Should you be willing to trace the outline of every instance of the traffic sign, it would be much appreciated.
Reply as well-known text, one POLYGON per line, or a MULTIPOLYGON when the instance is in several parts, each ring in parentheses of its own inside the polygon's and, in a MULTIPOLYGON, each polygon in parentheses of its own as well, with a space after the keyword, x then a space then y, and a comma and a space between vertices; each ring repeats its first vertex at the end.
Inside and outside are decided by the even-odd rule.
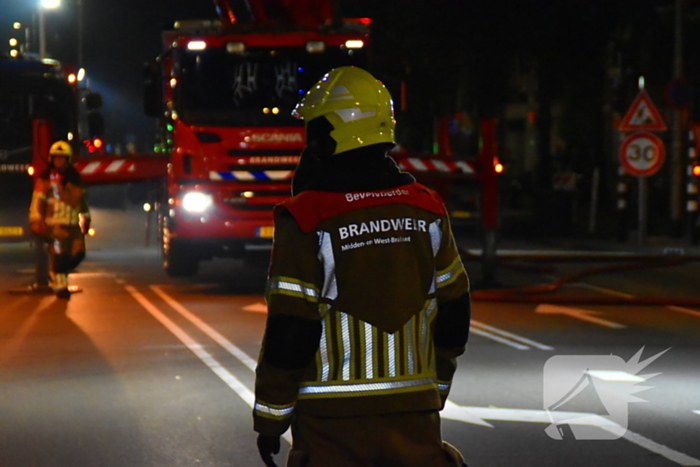
POLYGON ((622 166, 627 173, 634 176, 643 177, 650 176, 658 172, 665 160, 665 148, 662 140, 653 134, 648 132, 637 132, 627 137, 623 142, 620 148, 620 161, 622 166))
POLYGON ((625 115, 619 127, 619 131, 636 131, 640 130, 655 131, 666 131, 666 126, 658 110, 646 92, 641 88, 639 93, 625 115))

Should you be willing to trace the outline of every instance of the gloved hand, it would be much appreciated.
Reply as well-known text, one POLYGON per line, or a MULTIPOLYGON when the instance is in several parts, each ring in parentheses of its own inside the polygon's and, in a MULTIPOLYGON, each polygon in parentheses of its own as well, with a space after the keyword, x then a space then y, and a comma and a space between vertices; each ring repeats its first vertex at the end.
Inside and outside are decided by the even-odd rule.
POLYGON ((257 445, 261 458, 267 467, 277 467, 272 458, 272 454, 278 454, 280 450, 280 436, 267 436, 260 434, 257 439, 257 445))
POLYGON ((83 235, 87 235, 90 229, 91 221, 92 220, 88 217, 84 217, 81 221, 81 230, 83 234, 83 235))

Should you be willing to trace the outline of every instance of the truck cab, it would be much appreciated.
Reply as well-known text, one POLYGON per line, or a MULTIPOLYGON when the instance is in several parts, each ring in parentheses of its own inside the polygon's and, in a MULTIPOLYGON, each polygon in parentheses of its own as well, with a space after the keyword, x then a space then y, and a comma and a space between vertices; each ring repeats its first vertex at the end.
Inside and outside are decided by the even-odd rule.
POLYGON ((366 66, 368 30, 362 22, 349 22, 315 28, 294 26, 287 23, 230 25, 224 28, 218 21, 185 21, 163 34, 163 53, 146 69, 146 112, 159 119, 159 144, 169 155, 167 177, 161 190, 159 220, 165 272, 174 276, 196 274, 200 261, 216 257, 242 258, 271 249, 273 233, 272 208, 290 196, 293 172, 305 143, 303 122, 290 115, 298 101, 326 73, 335 67, 349 65, 366 66))

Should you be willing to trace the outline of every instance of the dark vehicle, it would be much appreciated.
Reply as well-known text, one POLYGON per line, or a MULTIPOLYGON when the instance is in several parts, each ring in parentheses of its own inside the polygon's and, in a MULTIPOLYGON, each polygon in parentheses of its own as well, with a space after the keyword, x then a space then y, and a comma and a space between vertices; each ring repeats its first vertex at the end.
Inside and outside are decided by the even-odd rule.
POLYGON ((54 139, 63 139, 70 140, 77 136, 76 101, 75 86, 68 82, 68 74, 57 61, 51 60, 0 59, 0 242, 16 242, 29 240, 28 211, 32 193, 34 168, 32 164, 33 123, 34 119, 44 119, 50 122, 54 139))

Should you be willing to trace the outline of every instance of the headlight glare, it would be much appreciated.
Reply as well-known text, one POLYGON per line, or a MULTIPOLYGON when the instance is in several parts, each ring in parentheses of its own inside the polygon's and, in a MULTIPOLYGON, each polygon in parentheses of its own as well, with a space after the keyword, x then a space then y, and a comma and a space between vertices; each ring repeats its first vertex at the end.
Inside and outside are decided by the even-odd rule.
POLYGON ((205 211, 212 206, 213 202, 212 196, 213 195, 199 192, 191 192, 186 194, 185 194, 182 200, 182 206, 185 211, 196 213, 200 213, 205 211))

